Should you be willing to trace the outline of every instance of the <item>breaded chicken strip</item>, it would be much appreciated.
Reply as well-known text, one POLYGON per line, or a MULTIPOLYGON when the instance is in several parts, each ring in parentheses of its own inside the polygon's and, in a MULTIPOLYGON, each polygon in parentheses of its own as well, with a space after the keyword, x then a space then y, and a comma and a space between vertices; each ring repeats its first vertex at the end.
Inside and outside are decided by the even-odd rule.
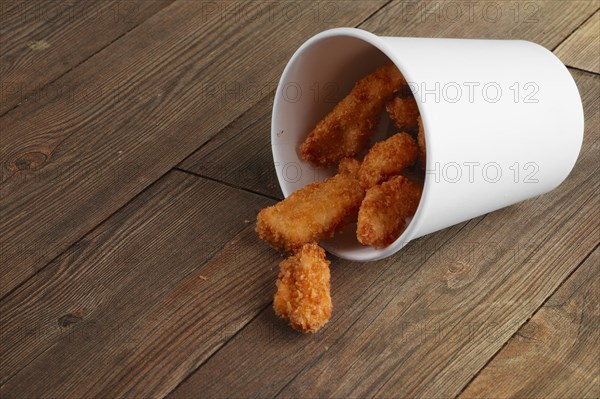
POLYGON ((373 134, 378 122, 380 114, 386 101, 406 82, 395 65, 391 64, 379 68, 356 83, 351 92, 335 106, 333 110, 310 132, 306 140, 301 147, 301 155, 302 159, 318 167, 337 165, 344 157, 354 157, 362 151, 368 140, 373 134))
POLYGON ((396 126, 401 130, 415 130, 417 127, 417 120, 420 114, 417 104, 413 96, 410 96, 406 98, 395 97, 386 104, 386 109, 390 117, 396 126))
POLYGON ((397 175, 416 161, 418 148, 414 139, 408 133, 398 133, 385 140, 377 143, 372 147, 365 157, 359 171, 359 180, 364 189, 368 189, 388 179, 390 176, 397 175))
POLYGON ((421 118, 419 115, 418 122, 418 136, 417 138, 419 150, 419 164, 424 171, 426 168, 426 147, 423 124, 421 118))
POLYGON ((365 193, 360 184, 356 175, 351 173, 342 173, 324 181, 311 184, 293 193, 289 197, 275 205, 264 209, 258 214, 256 230, 260 238, 272 245, 276 249, 287 252, 292 252, 307 243, 314 242, 329 238, 348 221, 356 218, 358 210, 365 193))
POLYGON ((404 230, 406 225, 406 218, 413 216, 417 209, 421 196, 422 188, 403 176, 396 176, 385 182, 369 189, 361 205, 358 218, 357 235, 358 241, 364 245, 369 245, 375 248, 383 248, 394 242, 404 230))
POLYGON ((315 243, 304 244, 296 254, 284 260, 280 264, 279 278, 276 283, 277 287, 273 305, 277 315, 283 319, 288 321, 293 328, 304 333, 315 332, 328 321, 332 311, 332 303, 330 293, 330 273, 329 266, 330 262, 326 260, 324 250, 315 243))
POLYGON ((352 158, 345 158, 340 161, 338 168, 338 173, 341 174, 349 174, 353 175, 358 176, 359 171, 361 166, 361 162, 356 159, 352 158))

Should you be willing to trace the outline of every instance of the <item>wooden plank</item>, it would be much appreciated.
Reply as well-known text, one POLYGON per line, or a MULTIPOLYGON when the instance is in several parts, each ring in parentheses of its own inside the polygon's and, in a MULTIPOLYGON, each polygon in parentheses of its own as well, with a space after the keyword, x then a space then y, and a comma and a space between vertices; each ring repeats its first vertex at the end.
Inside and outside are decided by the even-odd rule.
POLYGON ((265 198, 176 171, 168 174, 76 244, 59 258, 0 303, 1 397, 6 398, 158 397, 163 396, 269 303, 276 272, 277 254, 260 242, 253 231, 253 221, 259 209, 273 202, 265 198))
POLYGON ((270 128, 273 97, 269 94, 261 99, 258 103, 220 132, 212 139, 180 164, 179 168, 204 176, 258 192, 276 198, 283 198, 277 179, 271 151, 270 138, 270 128))
POLYGON ((600 274, 598 268, 600 261, 600 250, 596 249, 591 255, 529 321, 509 340, 507 344, 478 375, 460 396, 460 399, 490 397, 514 398, 527 397, 560 398, 600 398, 600 289, 600 274))
MULTIPOLYGON (((335 266, 332 270, 332 291, 335 297, 339 293, 344 292, 350 295, 338 296, 335 304, 336 310, 331 318, 336 324, 345 323, 351 323, 355 314, 351 311, 344 310, 355 306, 372 298, 363 295, 370 285, 374 283, 385 269, 397 264, 399 258, 383 260, 375 263, 369 262, 352 262, 335 258, 335 266)), ((274 315, 272 307, 268 306, 267 310, 261 312, 257 319, 258 323, 249 330, 243 329, 236 334, 243 336, 245 340, 253 341, 264 349, 271 345, 285 352, 290 351, 290 345, 296 345, 299 338, 298 334, 274 315)), ((464 228, 468 223, 464 223, 434 234, 415 242, 409 243, 401 257, 407 264, 402 270, 407 279, 414 272, 420 261, 431 255, 444 243, 464 228)), ((260 364, 261 368, 273 367, 278 368, 279 372, 270 374, 268 383, 264 378, 247 379, 242 375, 243 383, 238 383, 248 395, 260 393, 259 397, 266 397, 269 391, 265 390, 265 385, 275 385, 285 370, 293 372, 294 368, 287 368, 294 363, 293 357, 288 360, 275 357, 271 359, 256 359, 269 364, 260 364)), ((312 336, 303 336, 302 353, 309 354, 317 349, 323 342, 320 334, 312 336)), ((270 288, 269 295, 266 299, 266 304, 272 304, 272 297, 275 292, 275 282, 274 275, 270 275, 267 282, 270 288)), ((224 388, 229 383, 229 379, 236 379, 235 375, 224 374, 218 377, 216 384, 224 388)), ((186 393, 190 397, 197 397, 198 392, 191 390, 186 393)), ((245 359, 245 367, 253 367, 251 359, 245 359)), ((269 267, 277 272, 277 263, 270 263, 269 267)), ((205 397, 213 397, 215 392, 210 390, 205 397)), ((180 396, 183 392, 177 391, 176 397, 180 396)), ((229 351, 229 355, 237 356, 229 351)), ((476 224, 479 220, 470 222, 476 224)))
POLYGON ((332 320, 318 335, 308 337, 298 335, 282 323, 267 335, 264 331, 276 321, 272 309, 266 309, 172 393, 171 398, 194 397, 200 391, 207 397, 231 397, 242 391, 246 396, 277 397, 451 397, 456 396, 471 379, 598 243, 600 209, 596 196, 600 185, 597 178, 599 150, 598 139, 600 77, 573 71, 583 97, 587 130, 581 156, 570 177, 555 191, 490 214, 468 225, 433 254, 425 250, 422 258, 400 254, 386 261, 373 263, 367 269, 333 260, 334 312, 332 320), (380 272, 375 281, 367 272, 373 268, 380 272))
POLYGON ((174 0, 108 0, 100 2, 78 1, 19 1, 0 2, 0 69, 2 76, 0 83, 0 115, 22 102, 37 102, 41 98, 54 95, 64 87, 51 85, 45 86, 137 26, 174 0))
MULTIPOLYGON (((458 225, 408 244, 401 255, 376 262, 352 262, 337 258, 333 258, 334 265, 331 269, 332 293, 334 300, 334 310, 330 322, 315 335, 300 335, 276 317, 271 306, 261 312, 248 328, 241 329, 233 340, 234 344, 226 346, 216 354, 218 366, 209 361, 168 397, 198 397, 198 386, 209 389, 203 392, 204 397, 229 397, 231 392, 244 392, 247 397, 272 397, 300 368, 336 342, 336 337, 344 333, 357 319, 357 310, 371 302, 378 293, 387 289, 377 282, 383 273, 390 268, 396 268, 403 278, 408 280, 425 260, 434 255, 439 248, 462 230, 481 222, 481 217, 468 223, 458 225), (250 357, 247 351, 252 342, 256 345, 250 357), (241 340, 245 342, 243 349, 238 345, 241 340), (262 370, 264 374, 258 374, 256 370, 262 370)), ((275 291, 274 281, 270 281, 272 295, 275 291)))
MULTIPOLYGON (((590 1, 546 1, 542 2, 482 2, 472 3, 472 18, 467 3, 452 2, 445 5, 441 2, 401 2, 391 3, 359 26, 381 35, 440 37, 516 38, 534 41, 548 48, 552 48, 571 33, 595 8, 590 1), (498 6, 502 17, 493 23, 494 8, 498 6), (453 17, 452 10, 458 6, 462 13, 460 17, 453 17), (549 25, 554 29, 548 30, 549 25)), ((274 197, 281 197, 272 159, 270 144, 270 126, 272 97, 270 93, 253 108, 221 132, 212 140, 179 165, 182 169, 274 197)))
POLYGON ((555 50, 556 55, 567 65, 592 72, 596 73, 600 73, 600 11, 594 14, 590 19, 575 32, 555 50))
MULTIPOLYGON (((85 237, 72 248, 0 303, 0 322, 7 327, 0 330, 1 396, 80 397, 95 394, 107 397, 161 395, 178 384, 188 372, 196 368, 262 309, 271 303, 280 256, 256 237, 253 221, 258 209, 272 201, 200 179, 185 177, 183 171, 169 174, 85 237), (161 357, 156 354, 161 352, 174 354, 161 357)), ((431 252, 462 228, 464 224, 408 245, 405 259, 420 258, 431 252)), ((351 272, 355 282, 373 280, 382 272, 368 263, 358 264, 340 261, 337 273, 351 272)), ((280 329, 281 325, 274 321, 261 332, 268 338, 272 329, 280 329)))
POLYGON ((78 88, 74 92, 16 108, 0 119, 3 132, 0 138, 0 166, 2 173, 0 188, 0 245, 3 249, 0 258, 0 295, 4 295, 33 274, 99 223, 182 160, 261 98, 254 90, 271 89, 292 52, 310 36, 332 25, 356 25, 384 3, 380 0, 356 3, 352 1, 314 3, 300 15, 294 13, 287 2, 270 3, 272 8, 265 11, 261 2, 203 2, 188 0, 173 4, 57 81, 58 85, 78 88))
POLYGON ((533 41, 552 50, 598 9, 599 4, 597 0, 587 0, 559 1, 551 0, 529 1, 503 1, 485 0, 471 3, 427 1, 413 2, 399 2, 393 3, 383 11, 377 14, 362 26, 375 34, 396 36, 401 35, 420 37, 458 37, 488 39, 521 39, 533 41))

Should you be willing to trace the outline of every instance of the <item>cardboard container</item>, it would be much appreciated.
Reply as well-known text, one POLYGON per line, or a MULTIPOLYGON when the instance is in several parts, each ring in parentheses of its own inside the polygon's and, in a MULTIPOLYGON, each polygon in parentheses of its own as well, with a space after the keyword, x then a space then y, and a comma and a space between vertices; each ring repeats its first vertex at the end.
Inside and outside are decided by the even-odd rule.
MULTIPOLYGON (((583 109, 578 89, 568 70, 554 54, 539 45, 525 41, 383 37, 355 28, 337 28, 317 34, 302 45, 292 57, 282 74, 274 100, 271 137, 274 161, 280 186, 285 197, 305 185, 333 175, 335 171, 316 169, 299 158, 299 146, 314 127, 353 86, 355 82, 382 64, 393 62, 400 70, 409 84, 419 107, 426 137, 427 163, 424 192, 417 212, 403 234, 389 247, 378 250, 362 246, 356 240, 354 226, 349 226, 344 233, 322 244, 330 251, 341 258, 356 260, 375 260, 392 255, 413 239, 552 190, 568 176, 576 161, 582 144, 584 127, 583 109)), ((379 140, 396 131, 384 115, 373 140, 379 140)))

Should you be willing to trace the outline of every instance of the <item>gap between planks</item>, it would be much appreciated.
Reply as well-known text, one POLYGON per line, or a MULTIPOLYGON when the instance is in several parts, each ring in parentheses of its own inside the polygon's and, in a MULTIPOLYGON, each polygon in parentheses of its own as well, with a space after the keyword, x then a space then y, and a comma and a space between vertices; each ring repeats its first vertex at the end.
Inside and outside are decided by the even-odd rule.
POLYGON ((460 397, 463 393, 481 373, 505 348, 512 339, 513 337, 517 336, 521 328, 529 322, 546 304, 556 293, 571 277, 589 258, 597 250, 600 245, 598 242, 596 245, 560 283, 548 296, 530 315, 525 321, 518 326, 516 330, 490 358, 486 362, 473 376, 454 398, 455 399, 460 397))
POLYGON ((600 76, 600 73, 598 73, 584 69, 579 68, 570 66, 568 66, 568 69, 572 69, 577 71, 580 72, 596 76, 600 76))
POLYGON ((82 237, 69 246, 62 252, 49 261, 41 268, 27 279, 24 280, 0 298, 0 302, 1 302, 47 267, 74 247, 76 247, 83 238, 91 233, 108 220, 140 196, 144 195, 148 191, 152 189, 156 184, 171 173, 178 172, 193 176, 202 179, 213 182, 238 190, 272 200, 281 201, 281 198, 277 198, 232 184, 225 182, 193 172, 175 167, 166 172, 126 202, 103 220, 87 231, 82 236, 82 237))
MULTIPOLYGON (((271 299, 268 304, 255 315, 249 322, 245 324, 220 346, 208 357, 194 369, 189 372, 178 384, 165 395, 167 398, 181 386, 190 378, 212 358, 228 345, 230 341, 246 329, 256 319, 265 311, 272 306, 273 301, 271 299)), ((453 233, 439 244, 435 250, 421 262, 421 265, 425 263, 436 254, 437 250, 444 247, 444 245, 457 235, 468 225, 475 219, 465 222, 453 233)), ((276 398, 301 372, 312 364, 318 361, 324 354, 323 353, 295 374, 272 398, 276 398)), ((367 289, 374 285, 377 281, 390 267, 395 267, 391 264, 382 269, 377 278, 373 280, 367 289)), ((359 320, 357 319, 345 329, 345 330, 335 341, 331 346, 333 346, 345 336, 346 332, 359 320)), ((476 227, 487 215, 483 215, 475 224, 476 227)), ((418 267, 411 275, 411 276, 417 273, 419 269, 418 267)), ((375 296, 371 301, 371 302, 375 300, 375 296)))
MULTIPOLYGON (((170 156, 174 158, 166 162, 160 162, 155 167, 141 171, 138 164, 133 163, 135 158, 135 151, 141 153, 140 146, 128 145, 134 154, 124 157, 124 162, 128 162, 130 165, 139 168, 126 176, 129 178, 141 177, 143 181, 134 185, 135 192, 128 193, 121 190, 116 190, 109 194, 110 198, 117 201, 113 206, 104 206, 92 211, 85 210, 82 215, 74 215, 86 217, 82 220, 86 225, 71 230, 66 236, 59 239, 48 234, 44 237, 39 231, 37 236, 41 237, 38 243, 38 247, 47 245, 48 249, 43 256, 39 256, 38 259, 32 261, 33 265, 26 265, 27 259, 17 260, 16 264, 7 280, 6 290, 3 289, 2 296, 6 292, 11 291, 14 286, 20 283, 21 278, 29 278, 47 265, 48 260, 61 253, 74 241, 80 240, 83 233, 99 223, 102 223, 110 213, 127 201, 145 187, 150 184, 166 172, 174 167, 184 158, 195 151, 203 142, 216 134, 235 117, 245 110, 235 106, 235 111, 229 110, 222 115, 211 117, 210 121, 206 122, 208 129, 199 131, 197 135, 189 135, 178 142, 175 150, 167 151, 165 157, 170 156), (27 266, 31 270, 25 270, 27 266), (218 126, 210 126, 214 124, 218 126)), ((354 25, 364 20, 365 16, 372 12, 376 8, 380 7, 385 1, 377 0, 373 4, 361 5, 360 7, 351 11, 340 9, 343 12, 339 15, 349 24, 354 25)), ((185 35, 186 38, 194 37, 194 35, 215 34, 214 29, 210 28, 215 24, 219 26, 217 22, 218 17, 215 17, 210 20, 212 25, 206 28, 206 32, 197 33, 195 26, 182 28, 174 33, 165 40, 174 40, 179 35, 185 35)), ((170 135, 174 136, 179 129, 174 129, 173 124, 169 125, 165 122, 162 123, 167 127, 162 136, 160 136, 154 132, 151 137, 157 141, 144 141, 148 146, 157 145, 162 140, 163 142, 168 140, 170 135)), ((75 220, 72 215, 64 212, 76 213, 77 206, 69 205, 60 205, 68 202, 66 201, 55 201, 51 204, 57 208, 63 208, 60 212, 63 218, 58 221, 64 223, 67 218, 71 216, 70 221, 75 220)), ((131 118, 126 120, 121 116, 119 120, 111 122, 107 122, 113 129, 105 129, 110 132, 107 137, 116 136, 115 131, 129 126, 131 118)), ((84 202, 85 197, 91 195, 89 191, 82 190, 86 186, 92 186, 96 184, 96 180, 91 180, 91 183, 79 183, 73 191, 77 194, 82 194, 76 199, 80 202, 84 202)), ((199 116, 188 117, 177 115, 177 119, 173 119, 184 129, 189 128, 194 124, 198 123, 199 116)), ((113 45, 117 46, 125 41, 132 42, 139 37, 144 35, 140 34, 141 28, 135 32, 124 37, 113 45)), ((301 28, 301 33, 310 33, 321 25, 299 24, 297 28, 301 28)), ((85 77, 91 79, 90 69, 85 66, 89 62, 72 71, 75 73, 80 72, 85 77)), ((68 158, 56 164, 58 169, 72 167, 74 162, 68 158)), ((184 5, 177 9, 176 17, 185 20, 189 15, 183 12, 184 5)), ((150 31, 151 35, 157 28, 152 26, 152 22, 160 17, 159 15, 144 24, 150 31)), ((78 145, 83 138, 84 133, 77 133, 73 139, 69 139, 72 143, 78 145)), ((216 105, 211 102, 200 102, 194 106, 204 109, 216 105)), ((35 238, 28 237, 28 241, 20 244, 19 246, 28 250, 35 238)), ((172 104, 167 104, 167 111, 177 112, 181 113, 181 107, 176 107, 172 104)), ((107 155, 103 154, 98 156, 90 156, 90 160, 86 166, 90 166, 93 161, 97 161, 107 155)), ((24 108, 19 108, 14 112, 5 117, 5 119, 25 112, 24 108)), ((84 112, 80 112, 76 115, 90 116, 88 114, 95 112, 90 107, 84 112)), ((101 170, 109 172, 111 171, 116 172, 117 167, 107 166, 101 170)), ((151 132, 158 124, 153 126, 149 123, 145 123, 144 127, 151 132)), ((43 184, 36 184, 30 191, 32 192, 46 186, 43 184)), ((173 49, 173 52, 182 50, 187 42, 173 49)), ((268 31, 269 35, 275 35, 274 27, 270 27, 268 31)), ((68 183, 67 178, 56 179, 62 184, 68 183)), ((12 235, 18 236, 23 234, 24 229, 21 229, 12 235)), ((48 218, 49 211, 38 217, 41 219, 48 218)), ((234 68, 241 68, 247 64, 241 63, 237 63, 234 68)), ((188 68, 182 72, 187 76, 191 75, 188 68)), ((88 147, 83 147, 83 151, 90 151, 90 154, 92 149, 88 147)), ((30 207, 39 206, 39 201, 38 201, 30 207)), ((64 104, 59 104, 55 106, 61 109, 64 104)), ((60 194, 56 194, 56 197, 62 197, 67 195, 60 194)), ((314 23, 321 24, 325 23, 319 20, 314 23)), ((191 114, 199 115, 203 113, 196 112, 191 114)), ((110 150, 107 144, 103 149, 110 150)), ((18 226, 14 219, 11 223, 18 226)), ((140 52, 140 58, 146 53, 140 52)), ((131 65, 127 64, 123 67, 129 68, 131 65)), ((108 140, 108 145, 112 144, 112 140, 108 140)), ((191 57, 198 56, 194 52, 191 57)), ((102 62, 98 62, 101 66, 105 66, 102 62)), ((270 74, 277 73, 273 69, 270 74)), ((91 131, 98 130, 97 128, 92 128, 91 131)), ((17 248, 10 248, 16 252, 17 248)), ((70 135, 70 132, 66 132, 65 135, 70 135)), ((173 6, 168 9, 173 11, 173 6)), ((114 187, 106 187, 112 190, 114 187)), ((263 48, 261 51, 268 51, 263 48)), ((19 194, 22 197, 26 194, 19 194)), ((173 4, 183 4, 181 2, 173 4)), ((57 136, 57 141, 61 138, 57 136)), ((69 192, 69 196, 74 195, 69 192)), ((222 59, 227 57, 220 56, 222 59)), ((24 214, 15 212, 15 214, 24 214)), ((232 30, 227 27, 228 31, 232 30)), ((14 116, 12 119, 17 120, 14 116)), ((245 39, 246 43, 249 39, 245 39)), ((27 109, 33 108, 29 106, 27 109)), ((7 237, 6 241, 10 241, 7 237)), ((27 195, 31 194, 28 191, 27 195)), ((19 190, 14 191, 19 192, 19 190)))
MULTIPOLYGON (((516 335, 514 334, 518 334, 520 328, 530 320, 547 302, 557 291, 560 287, 564 286, 565 282, 568 281, 575 271, 579 269, 581 266, 594 250, 593 248, 589 253, 583 253, 582 256, 583 260, 574 265, 575 269, 566 275, 565 277, 558 281, 557 287, 550 292, 541 302, 538 307, 529 310, 529 314, 525 315, 523 323, 519 323, 519 327, 509 336, 507 338, 505 342, 501 344, 499 349, 495 351, 490 354, 490 359, 496 356, 497 353, 502 351, 502 349, 510 339, 516 335)), ((481 371, 485 369, 490 360, 487 360, 481 367, 474 371, 475 375, 474 379, 481 371)), ((472 380, 470 376, 469 377, 470 379, 464 382, 466 385, 462 387, 459 391, 458 395, 470 384, 472 380)), ((596 248, 598 244, 596 240, 592 243, 596 248)), ((587 71, 583 71, 588 73, 588 76, 593 76, 595 75, 587 71)), ((198 368, 204 367, 201 364, 198 368)), ((186 380, 189 380, 189 377, 186 377, 186 380)), ((180 387, 183 383, 183 382, 179 384, 180 387)), ((292 376, 291 382, 294 377, 292 376)), ((316 362, 319 359, 315 359, 316 362)), ((207 363, 203 363, 204 365, 207 363)))
MULTIPOLYGON (((156 14, 170 7, 174 4, 174 0, 173 2, 157 10, 127 30, 108 42, 106 44, 82 59, 71 67, 57 75, 54 79, 49 80, 46 84, 41 85, 36 89, 41 92, 49 86, 54 84, 57 81, 96 55, 136 29, 145 23, 149 19, 156 14)), ((0 119, 20 106, 32 97, 28 96, 23 98, 23 101, 18 102, 14 105, 0 114, 0 119)))
MULTIPOLYGON (((590 15, 575 28, 562 40, 555 46, 551 49, 551 52, 555 52, 560 46, 570 38, 586 23, 593 18, 596 13, 600 10, 600 7, 599 7, 590 15)), ((572 66, 566 65, 570 68, 572 66)))
MULTIPOLYGON (((247 113, 257 104, 265 98, 263 97, 256 101, 246 110, 229 122, 226 126, 199 146, 190 151, 187 155, 174 164, 172 168, 168 170, 155 180, 123 204, 81 235, 74 242, 48 261, 31 275, 6 292, 0 299, 1 302, 43 270, 56 259, 60 257, 79 242, 84 237, 118 212, 128 204, 158 182, 173 170, 177 170, 226 185, 226 183, 184 170, 177 167, 178 165, 212 140, 223 130, 247 113)), ((143 25, 151 16, 135 26, 128 30, 117 38, 82 61, 55 79, 41 87, 46 87, 71 71, 75 69, 97 54, 143 25)), ((389 0, 354 26, 359 27, 390 4, 394 0, 389 0)), ((282 200, 279 198, 270 198, 269 196, 249 190, 246 191, 271 199, 282 200)), ((0 119, 20 106, 19 104, 10 109, 0 116, 0 119)), ((174 2, 160 10, 162 12, 173 6, 177 2, 174 2)), ((244 188, 229 185, 230 187, 238 189, 244 188)), ((273 94, 270 92, 266 97, 273 94)))
MULTIPOLYGON (((373 16, 380 14, 381 10, 389 6, 392 2, 391 0, 386 2, 370 13, 369 15, 355 26, 361 27, 365 22, 370 21, 373 16)), ((114 43, 128 34, 134 31, 141 25, 143 25, 144 20, 137 25, 133 27, 110 43, 114 43)), ((99 220, 94 227, 100 224, 112 216, 112 215, 121 208, 118 208, 113 212, 109 214, 103 219, 99 220)), ((31 276, 24 281, 26 281, 38 272, 43 269, 47 266, 49 262, 47 262, 31 276)), ((193 154, 198 149, 196 148, 189 151, 188 155, 193 154)), ((80 240, 83 235, 80 235, 75 241, 75 243, 80 240)), ((62 251, 56 256, 60 256, 67 249, 62 251)), ((161 178, 163 176, 159 176, 158 179, 150 183, 151 184, 161 178)), ((7 293, 7 295, 14 291, 14 288, 7 293)), ((217 133, 208 140, 215 137, 219 133, 217 133)), ((164 8, 169 8, 174 4, 172 4, 164 8)), ((85 61, 83 61, 77 65, 82 65, 85 61)), ((77 69, 74 66, 71 70, 77 69)), ((94 54, 97 54, 100 50, 94 54)), ((186 156, 182 157, 186 159, 186 156)), ((173 167, 177 166, 175 164, 173 167)), ((89 232, 91 229, 88 229, 89 232)))
POLYGON ((200 178, 208 180, 224 185, 228 187, 260 196, 276 201, 281 201, 281 198, 279 198, 262 193, 246 188, 230 183, 217 179, 202 175, 196 172, 191 171, 179 168, 180 167, 174 167, 172 170, 181 172, 200 178))
MULTIPOLYGON (((272 199, 278 200, 277 198, 269 197, 269 196, 246 189, 204 176, 174 167, 174 168, 166 172, 125 203, 97 224, 82 236, 82 237, 88 234, 99 226, 132 201, 137 197, 149 189, 173 170, 187 173, 196 176, 196 177, 214 181, 227 186, 249 192, 253 194, 272 199)), ((119 36, 104 47, 95 52, 56 78, 45 85, 46 86, 51 84, 61 77, 79 66, 93 56, 132 31, 138 28, 144 21, 141 21, 140 23, 119 36)), ((476 377, 504 347, 508 341, 508 339, 504 344, 473 377, 461 391, 464 391, 476 377)), ((559 285, 548 297, 549 299, 581 265, 593 252, 593 249, 586 257, 559 285)), ((12 290, 5 295, 5 297, 32 278, 55 259, 52 259, 30 277, 22 282, 12 290)), ((190 155, 192 154, 216 137, 220 133, 217 133, 212 137, 200 146, 192 151, 190 155)), ((76 241, 66 249, 55 257, 58 258, 78 243, 82 238, 76 241)), ((366 21, 390 3, 390 0, 370 15, 364 20, 366 21)), ((523 324, 530 320, 545 303, 548 299, 545 300, 523 324)), ((247 111, 235 118, 228 125, 234 122, 251 109, 251 106, 247 111)), ((241 327, 230 339, 236 335, 246 327, 247 324, 241 327)), ((18 104, 0 116, 1 117, 19 106, 18 104)), ((564 39, 566 40, 582 25, 580 25, 564 39)), ((580 71, 588 73, 595 75, 599 75, 598 74, 585 70, 580 71)), ((261 313, 264 309, 263 309, 249 321, 249 323, 261 313)), ((219 347, 209 358, 209 359, 221 349, 219 347)), ((193 372, 184 378, 180 384, 188 378, 193 372)), ((579 68, 569 67, 570 69, 579 70, 579 68)), ((360 26, 364 21, 357 25, 360 26)), ((555 47, 556 49, 562 42, 555 47)), ((265 309, 270 305, 269 303, 265 309)))
POLYGON ((86 231, 80 238, 76 240, 63 251, 50 260, 42 267, 28 278, 22 281, 0 298, 0 303, 8 297, 14 292, 16 291, 48 266, 54 262, 70 250, 78 245, 82 239, 95 230, 104 223, 137 198, 149 190, 173 170, 169 170, 134 196, 99 223, 86 231))

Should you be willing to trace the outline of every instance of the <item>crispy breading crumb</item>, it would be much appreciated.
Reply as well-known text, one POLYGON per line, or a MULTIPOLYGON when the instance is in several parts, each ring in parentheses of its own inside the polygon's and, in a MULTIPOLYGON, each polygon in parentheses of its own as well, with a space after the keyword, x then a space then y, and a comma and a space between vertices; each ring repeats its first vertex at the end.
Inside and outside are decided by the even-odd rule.
POLYGON ((329 262, 325 257, 325 251, 318 245, 314 243, 302 245, 298 252, 280 263, 279 279, 277 281, 277 291, 274 297, 274 308, 277 315, 283 319, 288 321, 293 328, 304 333, 315 332, 328 322, 333 308, 330 293, 330 277, 329 262))
POLYGON ((357 176, 360 168, 361 166, 361 162, 356 159, 352 158, 345 158, 340 161, 338 168, 338 174, 348 174, 357 176))
POLYGON ((413 96, 411 96, 406 98, 396 97, 389 101, 386 105, 386 109, 390 117, 396 126, 401 130, 414 130, 417 126, 417 119, 419 116, 419 110, 416 102, 413 96))

